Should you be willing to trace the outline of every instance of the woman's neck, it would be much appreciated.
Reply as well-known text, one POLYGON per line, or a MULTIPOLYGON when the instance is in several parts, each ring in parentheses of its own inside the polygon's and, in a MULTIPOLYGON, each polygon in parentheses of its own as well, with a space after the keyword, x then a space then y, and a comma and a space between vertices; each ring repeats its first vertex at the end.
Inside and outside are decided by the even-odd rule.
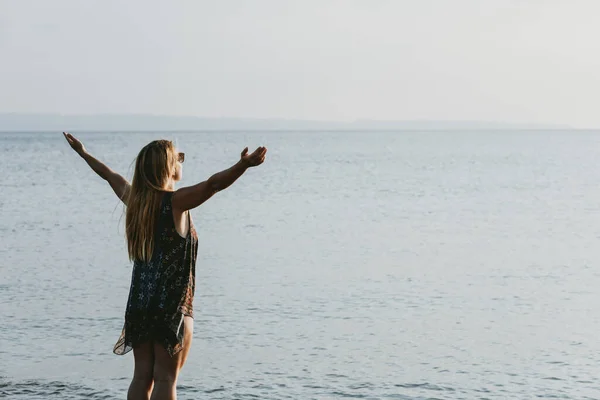
POLYGON ((174 191, 175 182, 171 179, 170 179, 165 186, 165 190, 168 191, 174 191))

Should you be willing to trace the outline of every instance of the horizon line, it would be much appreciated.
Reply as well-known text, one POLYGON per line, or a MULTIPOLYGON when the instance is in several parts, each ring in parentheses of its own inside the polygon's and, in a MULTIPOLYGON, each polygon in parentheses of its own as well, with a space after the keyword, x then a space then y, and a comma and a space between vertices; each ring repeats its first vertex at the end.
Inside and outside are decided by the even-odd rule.
POLYGON ((0 112, 0 132, 41 132, 59 130, 69 130, 75 132, 189 132, 261 131, 265 132, 276 131, 282 132, 287 131, 307 132, 312 131, 418 131, 452 131, 457 130, 474 131, 478 130, 493 131, 519 131, 586 130, 592 131, 600 128, 545 122, 527 122, 471 119, 381 119, 357 118, 350 120, 305 119, 277 117, 247 117, 176 115, 144 113, 114 113, 80 114, 15 112, 0 112))
POLYGON ((466 123, 482 123, 512 125, 553 125, 558 126, 571 127, 571 124, 546 122, 516 121, 505 121, 485 119, 445 119, 427 118, 405 119, 393 119, 371 118, 359 117, 351 119, 329 119, 309 118, 287 117, 254 117, 232 116, 204 116, 185 114, 166 114, 144 113, 78 113, 74 114, 50 112, 8 112, 0 111, 0 116, 29 116, 33 117, 38 116, 49 117, 47 116, 60 117, 142 117, 167 118, 187 118, 211 120, 239 120, 262 121, 314 122, 329 123, 341 123, 346 124, 360 122, 383 122, 387 123, 410 122, 416 122, 429 123, 433 122, 466 123))

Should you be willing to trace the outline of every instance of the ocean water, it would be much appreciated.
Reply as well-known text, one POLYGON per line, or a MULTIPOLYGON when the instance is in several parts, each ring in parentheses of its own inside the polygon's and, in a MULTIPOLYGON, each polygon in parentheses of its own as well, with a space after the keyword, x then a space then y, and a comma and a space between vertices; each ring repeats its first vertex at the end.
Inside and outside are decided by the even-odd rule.
MULTIPOLYGON (((179 399, 528 399, 533 398, 600 399, 600 309, 600 185, 600 133, 578 131, 487 132, 211 132, 83 133, 78 135, 91 153, 130 178, 134 158, 141 147, 154 138, 172 138, 186 155, 182 185, 193 184, 236 162, 243 147, 265 145, 270 149, 264 166, 248 171, 237 183, 192 212, 199 236, 194 344, 180 378, 179 399)), ((68 146, 60 133, 0 133, 0 397, 10 399, 124 399, 133 368, 133 355, 117 356, 111 353, 122 327, 131 271, 125 248, 122 207, 110 189, 68 146)))

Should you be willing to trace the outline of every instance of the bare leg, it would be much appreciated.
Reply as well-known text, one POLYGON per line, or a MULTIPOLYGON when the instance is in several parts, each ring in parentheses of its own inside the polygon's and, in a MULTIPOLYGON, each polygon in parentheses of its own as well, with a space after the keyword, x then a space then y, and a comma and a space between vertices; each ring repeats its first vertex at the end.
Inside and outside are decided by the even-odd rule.
POLYGON ((193 334, 193 319, 186 316, 184 320, 184 348, 172 357, 168 353, 162 346, 156 343, 154 345, 154 352, 155 356, 153 373, 154 381, 154 386, 152 393, 151 400, 176 400, 176 386, 179 373, 187 358, 191 345, 193 334))
POLYGON ((147 342, 138 346, 133 349, 134 359, 134 375, 128 391, 127 400, 148 400, 153 387, 154 346, 152 342, 147 342))

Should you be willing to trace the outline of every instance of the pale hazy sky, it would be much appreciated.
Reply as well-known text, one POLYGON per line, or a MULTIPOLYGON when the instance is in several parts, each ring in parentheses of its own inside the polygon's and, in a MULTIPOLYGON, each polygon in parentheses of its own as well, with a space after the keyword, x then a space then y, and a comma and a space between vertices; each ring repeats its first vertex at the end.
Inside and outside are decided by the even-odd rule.
POLYGON ((600 93, 600 0, 281 0, 213 1, 55 0, 0 0, 0 112, 99 113, 146 113, 179 115, 351 120, 356 119, 444 119, 563 123, 579 127, 600 127, 598 100, 600 93))

